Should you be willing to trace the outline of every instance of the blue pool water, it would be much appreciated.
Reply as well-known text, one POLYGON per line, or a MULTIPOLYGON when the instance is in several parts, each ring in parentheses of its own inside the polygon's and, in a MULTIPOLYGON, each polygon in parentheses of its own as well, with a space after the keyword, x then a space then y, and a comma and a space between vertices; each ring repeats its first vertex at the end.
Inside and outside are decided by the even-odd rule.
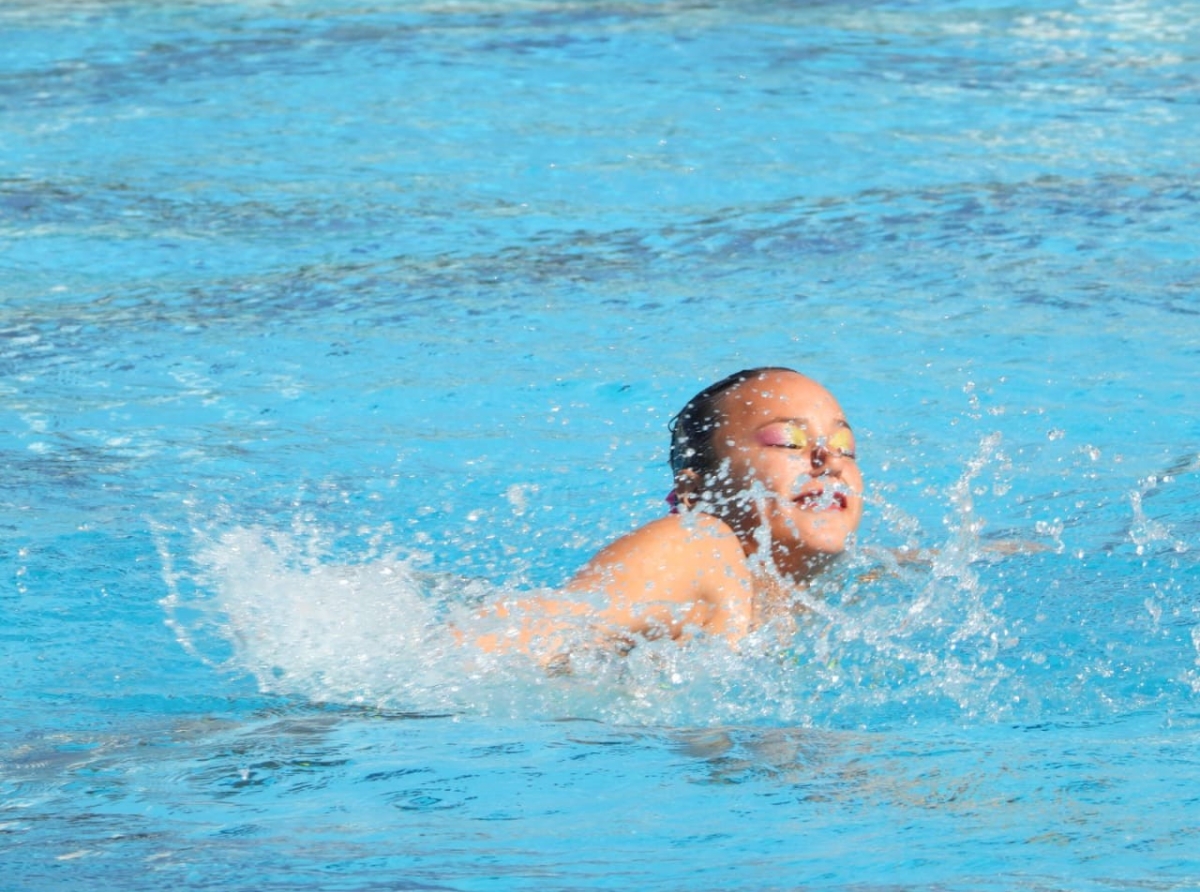
POLYGON ((232 2, 57 0, 0 4, 0 654, 0 888, 13 889, 479 890, 1200 889, 1200 411, 1194 397, 1200 353, 1200 3, 1157 0, 963 2, 232 2), (446 629, 485 602, 559 584, 602 543, 664 511, 667 419, 701 386, 739 367, 794 365, 831 386, 856 426, 870 503, 857 549, 824 580, 794 640, 746 646, 652 644, 564 677, 456 647, 446 629), (933 566, 895 566, 889 555, 905 546, 937 550, 933 566))

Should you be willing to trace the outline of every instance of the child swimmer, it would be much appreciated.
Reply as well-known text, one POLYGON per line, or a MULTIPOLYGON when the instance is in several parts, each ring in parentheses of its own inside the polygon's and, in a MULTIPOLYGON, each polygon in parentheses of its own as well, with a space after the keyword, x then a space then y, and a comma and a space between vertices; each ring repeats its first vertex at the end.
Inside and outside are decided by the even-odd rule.
POLYGON ((856 460, 854 435, 838 402, 825 387, 789 368, 767 367, 739 371, 706 388, 690 400, 672 422, 671 466, 674 473, 673 512, 613 542, 592 558, 564 588, 565 598, 540 598, 498 605, 491 614, 508 626, 507 631, 477 639, 485 650, 519 649, 557 661, 584 620, 590 636, 627 652, 639 638, 685 638, 697 630, 735 643, 773 619, 791 620, 796 589, 803 589, 846 549, 861 520, 863 482, 856 460))

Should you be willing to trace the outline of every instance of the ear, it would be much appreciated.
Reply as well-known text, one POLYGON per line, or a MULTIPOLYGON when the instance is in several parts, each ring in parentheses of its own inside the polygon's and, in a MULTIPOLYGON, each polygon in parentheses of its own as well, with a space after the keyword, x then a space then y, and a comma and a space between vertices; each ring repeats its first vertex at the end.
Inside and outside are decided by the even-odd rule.
POLYGON ((699 497, 702 481, 700 475, 691 468, 684 468, 675 474, 675 495, 680 505, 689 510, 693 507, 699 497))

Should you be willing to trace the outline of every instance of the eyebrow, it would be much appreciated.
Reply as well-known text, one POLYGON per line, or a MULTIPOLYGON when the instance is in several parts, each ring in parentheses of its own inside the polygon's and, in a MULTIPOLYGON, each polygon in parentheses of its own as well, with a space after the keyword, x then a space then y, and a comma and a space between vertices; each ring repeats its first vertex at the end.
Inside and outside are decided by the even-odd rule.
MULTIPOLYGON (((783 416, 770 419, 762 424, 758 429, 768 426, 772 424, 785 423, 798 424, 802 426, 809 426, 809 421, 806 417, 783 416)), ((834 427, 844 428, 853 431, 851 426, 843 417, 835 418, 833 423, 834 427)))

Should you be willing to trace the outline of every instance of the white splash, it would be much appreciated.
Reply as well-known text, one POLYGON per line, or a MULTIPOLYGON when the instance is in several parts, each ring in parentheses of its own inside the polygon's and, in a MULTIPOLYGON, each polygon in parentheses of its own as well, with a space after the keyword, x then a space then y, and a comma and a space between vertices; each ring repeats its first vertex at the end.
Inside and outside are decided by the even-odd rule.
POLYGON ((878 552, 860 551, 801 601, 806 610, 797 630, 764 628, 734 649, 721 640, 698 637, 684 645, 670 640, 641 642, 626 657, 589 646, 573 648, 569 673, 550 671, 538 660, 522 653, 488 653, 472 645, 480 635, 502 630, 480 605, 530 595, 423 569, 425 561, 371 552, 360 559, 340 559, 313 529, 280 532, 257 527, 236 527, 200 541, 182 573, 163 546, 166 615, 182 645, 223 670, 251 674, 263 692, 318 701, 426 713, 466 713, 521 718, 589 718, 613 723, 698 726, 738 723, 870 725, 875 714, 904 719, 915 703, 924 713, 932 702, 975 715, 989 711, 992 690, 1009 673, 995 658, 1003 632, 996 618, 978 606, 978 593, 961 589, 961 574, 948 577, 902 566, 878 552))

